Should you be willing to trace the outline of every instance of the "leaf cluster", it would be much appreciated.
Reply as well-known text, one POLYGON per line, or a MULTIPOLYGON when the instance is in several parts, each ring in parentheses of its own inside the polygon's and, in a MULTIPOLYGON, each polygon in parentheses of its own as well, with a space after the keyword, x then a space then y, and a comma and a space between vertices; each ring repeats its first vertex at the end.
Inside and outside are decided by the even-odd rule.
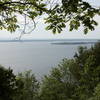
POLYGON ((13 100, 38 100, 39 98, 38 94, 39 90, 39 83, 36 79, 34 75, 34 74, 31 73, 31 70, 27 71, 23 72, 25 73, 19 73, 17 76, 17 80, 19 80, 23 82, 24 84, 23 83, 23 88, 21 88, 21 94, 17 94, 19 95, 13 100))
MULTIPOLYGON (((57 5, 52 9, 50 14, 49 14, 46 22, 50 25, 48 26, 47 27, 47 29, 50 30, 51 30, 53 31, 53 33, 57 32, 56 33, 58 32, 54 31, 53 30, 55 29, 51 28, 51 27, 51 26, 55 26, 55 23, 53 22, 56 22, 56 27, 57 25, 60 27, 60 31, 58 33, 61 32, 63 29, 64 28, 66 27, 66 23, 70 22, 69 23, 69 27, 70 26, 69 30, 71 31, 74 30, 79 30, 77 29, 81 26, 83 26, 84 32, 85 34, 88 33, 89 30, 93 31, 98 24, 95 20, 94 18, 96 15, 100 15, 100 9, 99 7, 95 8, 97 7, 94 7, 87 2, 86 2, 82 0, 62 0, 62 3, 58 5, 57 5), (57 16, 59 18, 62 16, 63 16, 62 19, 64 19, 59 21, 61 22, 56 21, 59 19, 56 18, 55 17, 54 19, 53 16, 57 16), (53 18, 53 19, 53 21, 48 21, 48 19, 52 19, 50 18, 53 18), (60 26, 60 24, 62 24, 63 22, 64 27, 63 27, 60 26), (49 27, 50 27, 49 29, 48 27, 49 27)), ((58 28, 57 26, 55 30, 57 30, 58 30, 58 28)))
POLYGON ((58 3, 51 5, 54 6, 50 8, 48 7, 50 4, 45 2, 45 0, 0 0, 0 28, 1 30, 5 29, 11 32, 13 32, 17 29, 20 28, 20 24, 18 24, 18 17, 19 15, 23 16, 23 20, 26 15, 30 20, 31 18, 31 21, 35 21, 35 18, 44 14, 47 14, 45 19, 45 23, 49 24, 48 25, 46 28, 46 30, 52 30, 53 33, 60 33, 62 32, 65 27, 66 29, 66 23, 68 23, 70 27, 69 29, 70 31, 74 30, 78 30, 78 28, 82 25, 84 29, 84 32, 85 34, 88 33, 89 30, 93 31, 98 24, 94 19, 94 18, 96 15, 100 15, 100 8, 98 7, 94 7, 89 3, 83 0, 60 0, 60 3, 56 2, 58 3))
POLYGON ((26 16, 32 20, 34 21, 34 19, 38 16, 40 16, 44 13, 42 12, 46 12, 47 11, 45 6, 47 5, 44 3, 43 4, 43 0, 0 0, 0 27, 1 31, 3 29, 9 30, 7 31, 13 32, 17 29, 20 28, 20 24, 18 24, 18 17, 19 15, 23 16, 23 20, 25 16, 26 16))
POLYGON ((17 94, 21 93, 20 92, 20 88, 22 84, 22 82, 17 80, 16 81, 16 76, 15 76, 10 68, 8 69, 6 69, 2 66, 0 66, 0 100, 13 100, 13 99, 16 95, 17 94))

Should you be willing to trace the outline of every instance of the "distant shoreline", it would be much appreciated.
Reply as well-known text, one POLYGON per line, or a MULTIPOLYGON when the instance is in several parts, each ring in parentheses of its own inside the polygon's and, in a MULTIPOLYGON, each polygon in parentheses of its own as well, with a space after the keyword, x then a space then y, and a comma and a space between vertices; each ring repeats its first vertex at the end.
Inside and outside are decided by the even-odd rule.
POLYGON ((52 43, 50 44, 59 45, 71 45, 84 44, 95 44, 97 42, 65 42, 61 43, 52 43))
POLYGON ((0 42, 55 42, 51 44, 61 44, 59 45, 64 44, 88 44, 95 43, 99 41, 100 41, 100 39, 35 39, 37 40, 33 39, 35 40, 0 40, 0 42))

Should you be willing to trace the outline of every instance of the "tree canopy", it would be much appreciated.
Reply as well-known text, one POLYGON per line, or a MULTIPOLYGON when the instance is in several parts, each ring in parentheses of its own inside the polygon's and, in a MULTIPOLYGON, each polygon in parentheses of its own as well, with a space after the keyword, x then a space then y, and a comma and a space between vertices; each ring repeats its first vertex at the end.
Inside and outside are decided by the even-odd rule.
POLYGON ((20 73, 17 75, 17 79, 22 81, 24 84, 23 83, 23 88, 21 88, 21 93, 19 94, 18 95, 14 100, 39 100, 38 91, 39 93, 39 83, 35 77, 34 74, 33 75, 30 69, 29 71, 23 72, 25 73, 20 73))
POLYGON ((35 26, 35 18, 39 17, 37 16, 41 16, 45 14, 46 14, 45 19, 45 23, 46 23, 49 25, 45 28, 48 30, 52 30, 53 33, 62 33, 60 32, 64 29, 62 28, 66 28, 66 23, 69 23, 70 28, 69 30, 71 31, 75 29, 76 30, 82 25, 84 28, 84 33, 86 33, 90 30, 94 30, 95 28, 98 24, 95 20, 94 18, 96 15, 100 15, 100 7, 95 7, 89 3, 83 0, 57 0, 59 1, 51 0, 0 0, 0 30, 5 29, 11 32, 13 32, 17 29, 20 28, 20 24, 18 22, 18 16, 21 15, 25 18, 25 26, 23 30, 25 30, 26 25, 27 25, 26 21, 26 17, 30 19, 34 22, 33 29, 35 26))
POLYGON ((16 76, 14 75, 12 70, 9 68, 10 69, 6 69, 0 65, 0 100, 15 100, 13 99, 17 96, 19 96, 17 95, 21 93, 20 88, 22 88, 23 83, 21 82, 23 81, 17 80, 16 81, 16 76))
POLYGON ((52 69, 49 73, 49 74, 44 76, 40 81, 40 82, 35 78, 34 74, 31 73, 31 71, 27 71, 23 73, 19 73, 17 76, 13 74, 11 69, 6 69, 1 66, 0 67, 0 100, 67 100, 100 100, 100 43, 98 43, 89 49, 88 49, 85 47, 80 47, 78 51, 72 59, 68 59, 66 58, 62 60, 58 66, 52 69))
POLYGON ((52 69, 49 74, 44 77, 42 82, 40 96, 41 96, 41 100, 66 100, 64 99, 71 100, 99 100, 100 98, 100 59, 100 42, 93 47, 89 49, 81 47, 80 47, 78 52, 75 56, 75 58, 71 59, 66 59, 66 58, 62 60, 62 61, 57 67, 52 69))

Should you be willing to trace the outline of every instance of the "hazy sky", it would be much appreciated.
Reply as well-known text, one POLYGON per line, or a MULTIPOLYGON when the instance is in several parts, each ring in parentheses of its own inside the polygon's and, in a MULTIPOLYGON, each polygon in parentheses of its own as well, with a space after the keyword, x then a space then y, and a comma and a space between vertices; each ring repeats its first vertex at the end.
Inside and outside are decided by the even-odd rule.
MULTIPOLYGON (((85 39, 100 39, 100 17, 97 16, 96 19, 99 24, 95 29, 95 31, 90 32, 86 35, 84 35, 83 30, 81 27, 78 31, 75 31, 69 32, 68 27, 70 26, 67 26, 61 34, 57 34, 55 35, 51 33, 53 32, 49 31, 46 31, 45 28, 46 25, 42 23, 44 22, 40 19, 39 18, 38 23, 36 29, 30 34, 24 34, 26 35, 22 36, 22 39, 64 39, 77 38, 82 39, 80 38, 85 39)), ((20 36, 18 35, 22 32, 18 31, 15 31, 17 32, 10 34, 12 33, 2 30, 4 31, 0 31, 0 39, 14 39, 20 36)), ((84 0, 87 1, 91 2, 92 5, 96 6, 100 6, 100 0, 84 0)))

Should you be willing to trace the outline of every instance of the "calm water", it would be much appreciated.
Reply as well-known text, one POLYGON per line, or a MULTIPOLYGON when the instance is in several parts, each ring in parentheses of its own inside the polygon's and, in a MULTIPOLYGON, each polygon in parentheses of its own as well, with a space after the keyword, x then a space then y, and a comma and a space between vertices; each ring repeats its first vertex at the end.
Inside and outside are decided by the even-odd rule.
POLYGON ((73 57, 75 52, 77 52, 78 45, 79 46, 85 46, 89 47, 92 45, 90 44, 73 44, 75 45, 69 44, 70 45, 66 44, 62 45, 58 44, 59 45, 53 44, 50 43, 53 41, 32 41, 34 42, 30 41, 32 42, 0 42, 0 64, 6 67, 11 67, 14 71, 15 73, 20 72, 31 69, 36 75, 40 77, 40 76, 45 74, 48 73, 52 66, 53 67, 57 66, 57 65, 61 60, 62 59, 66 57, 69 58, 73 57))

